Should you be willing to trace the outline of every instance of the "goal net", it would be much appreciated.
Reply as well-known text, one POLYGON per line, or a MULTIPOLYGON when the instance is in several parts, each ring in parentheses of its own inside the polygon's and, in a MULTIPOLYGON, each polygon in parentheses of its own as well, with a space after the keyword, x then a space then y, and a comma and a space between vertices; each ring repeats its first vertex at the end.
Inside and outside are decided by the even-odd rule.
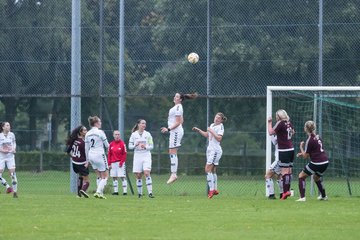
MULTIPOLYGON (((360 189, 359 185, 360 181, 360 87, 293 87, 269 86, 267 89, 267 117, 272 116, 274 125, 275 121, 275 113, 278 109, 282 109, 286 110, 295 129, 296 133, 293 138, 295 153, 299 152, 299 143, 307 139, 307 135, 304 131, 304 123, 309 120, 315 121, 317 126, 316 133, 320 135, 323 139, 324 145, 329 158, 330 163, 328 168, 324 175, 324 182, 331 196, 360 195, 360 189)), ((293 172, 293 188, 297 190, 297 178, 298 174, 303 168, 307 162, 300 158, 295 158, 293 172)), ((267 133, 266 152, 266 169, 268 169, 273 159, 273 151, 270 138, 267 133)), ((312 188, 310 190, 312 194, 312 188)))

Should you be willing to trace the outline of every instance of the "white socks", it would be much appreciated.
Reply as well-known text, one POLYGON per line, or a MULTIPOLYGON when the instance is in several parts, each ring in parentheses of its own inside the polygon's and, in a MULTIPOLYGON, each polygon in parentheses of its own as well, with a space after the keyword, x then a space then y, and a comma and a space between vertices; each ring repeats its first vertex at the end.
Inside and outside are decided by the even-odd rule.
POLYGON ((274 194, 274 187, 273 180, 270 178, 265 180, 266 186, 266 196, 269 196, 274 194))
POLYGON ((124 178, 123 177, 122 182, 123 193, 127 193, 127 180, 128 179, 124 178))
POLYGON ((103 194, 104 189, 107 183, 107 178, 103 179, 100 179, 99 184, 98 182, 97 191, 95 192, 102 194, 103 194))
POLYGON ((114 192, 117 193, 118 193, 118 180, 113 180, 113 184, 114 192))
POLYGON ((137 179, 136 182, 137 187, 138 191, 138 194, 141 195, 142 195, 142 179, 137 179))
POLYGON ((209 191, 213 191, 214 189, 214 178, 213 173, 209 172, 211 173, 207 173, 207 182, 209 187, 209 191))
POLYGON ((148 194, 152 194, 152 180, 151 176, 147 176, 149 177, 146 177, 146 183, 148 194))
POLYGON ((16 174, 14 171, 12 174, 11 172, 12 185, 14 193, 15 192, 17 192, 17 179, 16 174))
POLYGON ((217 186, 217 174, 215 173, 213 173, 213 175, 214 189, 217 190, 218 189, 217 186))
POLYGON ((177 173, 178 165, 178 159, 177 154, 170 154, 171 169, 171 173, 177 174, 175 173, 177 173))
POLYGON ((0 178, 2 186, 3 185, 7 188, 9 188, 10 187, 6 180, 4 180, 6 179, 2 177, 2 173, 0 173, 0 178))

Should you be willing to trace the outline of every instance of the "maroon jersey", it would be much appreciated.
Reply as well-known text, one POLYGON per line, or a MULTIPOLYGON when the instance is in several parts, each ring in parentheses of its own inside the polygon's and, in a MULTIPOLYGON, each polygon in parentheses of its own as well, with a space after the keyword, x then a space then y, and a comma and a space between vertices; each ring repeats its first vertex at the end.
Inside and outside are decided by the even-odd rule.
POLYGON ((275 132, 277 137, 278 147, 279 150, 293 150, 293 147, 292 138, 294 130, 292 125, 290 121, 278 121, 273 128, 275 132))
POLYGON ((318 135, 312 134, 309 136, 305 144, 305 152, 309 154, 310 156, 311 162, 316 163, 324 163, 328 161, 328 158, 323 146, 322 141, 322 140, 318 135))
POLYGON ((70 154, 72 158, 73 163, 77 164, 86 162, 85 149, 85 143, 83 139, 81 138, 77 138, 72 144, 70 147, 70 154))

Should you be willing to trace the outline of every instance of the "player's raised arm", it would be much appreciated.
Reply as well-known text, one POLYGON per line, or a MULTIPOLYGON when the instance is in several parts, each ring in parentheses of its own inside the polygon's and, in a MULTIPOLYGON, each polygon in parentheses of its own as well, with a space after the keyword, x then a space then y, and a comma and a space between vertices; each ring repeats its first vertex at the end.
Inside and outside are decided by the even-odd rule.
POLYGON ((204 131, 197 127, 193 127, 192 130, 199 133, 201 135, 206 138, 208 138, 208 132, 206 131, 204 131))

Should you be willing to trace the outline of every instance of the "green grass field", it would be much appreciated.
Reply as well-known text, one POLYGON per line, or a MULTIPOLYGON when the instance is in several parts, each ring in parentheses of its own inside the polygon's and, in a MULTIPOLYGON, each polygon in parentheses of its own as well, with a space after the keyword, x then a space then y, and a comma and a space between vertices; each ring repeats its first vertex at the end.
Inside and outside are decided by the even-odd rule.
MULTIPOLYGON (((77 198, 69 192, 69 179, 68 173, 57 172, 45 173, 18 173, 19 183, 19 198, 15 199, 1 191, 0 197, 2 209, 0 229, 0 239, 261 239, 285 237, 287 239, 360 239, 360 197, 343 197, 329 195, 329 202, 317 201, 315 196, 307 196, 307 202, 294 202, 295 198, 290 198, 285 201, 276 200, 272 201, 265 199, 262 192, 255 190, 248 189, 251 193, 238 196, 225 193, 230 190, 223 188, 224 193, 210 199, 206 199, 204 181, 203 177, 188 177, 170 186, 163 184, 167 176, 154 176, 154 191, 156 198, 150 199, 145 196, 141 199, 131 195, 125 196, 115 196, 107 195, 108 200, 77 198)), ((264 189, 263 182, 258 180, 259 189, 264 189)), ((249 185, 244 181, 243 185, 249 185)))

